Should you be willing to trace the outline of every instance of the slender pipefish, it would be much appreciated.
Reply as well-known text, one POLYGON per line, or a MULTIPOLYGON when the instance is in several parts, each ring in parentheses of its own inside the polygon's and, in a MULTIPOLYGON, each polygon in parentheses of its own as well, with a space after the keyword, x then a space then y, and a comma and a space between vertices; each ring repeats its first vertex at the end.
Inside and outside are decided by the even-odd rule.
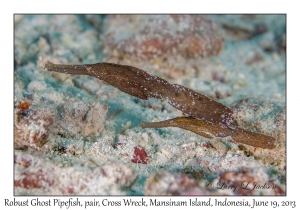
POLYGON ((163 99, 167 99, 168 103, 191 117, 181 117, 159 122, 146 123, 142 121, 141 126, 149 128, 160 127, 178 127, 184 129, 189 130, 207 138, 231 136, 234 141, 249 145, 266 149, 271 149, 275 148, 275 138, 269 136, 248 131, 237 127, 233 115, 233 111, 228 107, 206 96, 183 86, 176 84, 169 84, 166 80, 135 67, 110 63, 85 64, 81 65, 72 65, 54 64, 48 61, 44 67, 49 71, 70 74, 87 75, 92 76, 104 81, 113 86, 126 93, 141 99, 146 100, 150 98, 163 99))

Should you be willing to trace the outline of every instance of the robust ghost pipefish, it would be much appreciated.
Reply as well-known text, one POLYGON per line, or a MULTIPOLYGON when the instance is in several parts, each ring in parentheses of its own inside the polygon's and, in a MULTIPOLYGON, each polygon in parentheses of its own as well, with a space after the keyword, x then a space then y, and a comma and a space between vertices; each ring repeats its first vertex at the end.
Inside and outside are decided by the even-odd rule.
POLYGON ((193 117, 183 117, 161 122, 147 123, 142 123, 142 127, 178 127, 192 131, 207 138, 212 138, 211 135, 216 136, 231 136, 235 141, 257 147, 269 149, 273 149, 275 140, 273 137, 251 132, 240 128, 230 128, 235 126, 235 121, 233 117, 233 111, 228 107, 206 96, 183 86, 176 84, 171 84, 164 79, 132 66, 109 63, 103 63, 76 65, 72 65, 54 64, 48 61, 44 67, 49 71, 69 74, 88 75, 100 79, 126 93, 141 99, 146 100, 150 98, 163 99, 167 99, 168 103, 184 113, 193 117))

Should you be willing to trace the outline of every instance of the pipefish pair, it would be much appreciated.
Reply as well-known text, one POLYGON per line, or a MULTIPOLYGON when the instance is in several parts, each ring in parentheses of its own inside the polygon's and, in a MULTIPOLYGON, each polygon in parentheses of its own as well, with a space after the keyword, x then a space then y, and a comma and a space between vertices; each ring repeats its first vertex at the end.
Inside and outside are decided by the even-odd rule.
POLYGON ((48 61, 44 67, 49 71, 77 75, 88 75, 100 79, 124 92, 140 99, 147 100, 150 98, 163 99, 167 99, 168 103, 191 117, 181 117, 159 122, 142 122, 141 126, 147 128, 177 127, 191 131, 206 138, 223 137, 231 136, 234 141, 260 148, 267 149, 271 149, 275 148, 275 138, 266 135, 253 132, 237 127, 233 115, 233 111, 228 107, 206 96, 183 86, 176 84, 172 84, 161 78, 138 68, 126 65, 122 65, 110 63, 103 63, 76 65, 72 65, 54 64, 48 61))

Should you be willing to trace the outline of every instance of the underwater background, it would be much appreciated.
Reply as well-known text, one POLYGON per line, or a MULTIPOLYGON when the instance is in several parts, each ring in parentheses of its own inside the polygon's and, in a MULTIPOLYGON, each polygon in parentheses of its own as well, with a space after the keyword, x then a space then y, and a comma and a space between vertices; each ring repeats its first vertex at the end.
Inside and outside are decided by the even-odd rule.
POLYGON ((286 176, 286 15, 14 15, 14 176, 15 195, 286 195, 286 176), (215 138, 210 140, 189 131, 177 128, 140 128, 140 122, 156 122, 184 115, 164 100, 151 99, 144 101, 124 93, 100 80, 89 76, 60 74, 46 71, 44 67, 47 61, 59 64, 91 64, 101 62, 108 62, 134 66, 147 71, 164 79, 173 84, 179 84, 204 94, 228 106, 235 111, 239 126, 251 131, 273 136, 276 140, 276 148, 271 150, 240 144, 229 138, 215 138), (268 189, 243 190, 243 183, 249 183, 248 188, 253 189, 255 181, 272 187, 268 189))

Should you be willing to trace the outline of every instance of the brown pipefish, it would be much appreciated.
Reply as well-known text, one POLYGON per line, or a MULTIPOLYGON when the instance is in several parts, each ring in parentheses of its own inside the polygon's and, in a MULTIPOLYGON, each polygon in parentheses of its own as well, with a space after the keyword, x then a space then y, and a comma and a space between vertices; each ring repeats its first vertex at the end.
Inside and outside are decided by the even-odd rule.
POLYGON ((141 99, 146 100, 150 98, 163 99, 167 99, 168 103, 191 117, 183 118, 175 118, 171 124, 171 120, 155 123, 141 123, 145 127, 166 127, 170 126, 177 127, 192 131, 198 134, 208 138, 208 132, 217 137, 222 132, 226 136, 231 136, 235 141, 253 146, 270 149, 274 148, 274 138, 266 135, 255 133, 238 128, 232 129, 235 121, 232 115, 233 111, 228 107, 206 96, 183 86, 176 84, 171 84, 159 77, 151 74, 145 71, 131 66, 108 63, 104 63, 77 65, 72 65, 54 64, 48 61, 45 66, 48 71, 52 71, 69 74, 89 75, 104 81, 124 92, 141 99), (206 121, 209 124, 205 125, 206 121))
POLYGON ((244 129, 236 127, 235 129, 230 128, 224 124, 216 123, 212 123, 204 120, 200 120, 192 117, 180 117, 168 120, 159 122, 152 122, 150 123, 146 122, 142 122, 140 126, 150 128, 173 127, 177 127, 189 130, 206 138, 211 139, 214 137, 225 137, 230 136, 234 141, 253 146, 258 147, 265 149, 274 149, 274 138, 270 136, 260 134, 248 131, 244 129))

